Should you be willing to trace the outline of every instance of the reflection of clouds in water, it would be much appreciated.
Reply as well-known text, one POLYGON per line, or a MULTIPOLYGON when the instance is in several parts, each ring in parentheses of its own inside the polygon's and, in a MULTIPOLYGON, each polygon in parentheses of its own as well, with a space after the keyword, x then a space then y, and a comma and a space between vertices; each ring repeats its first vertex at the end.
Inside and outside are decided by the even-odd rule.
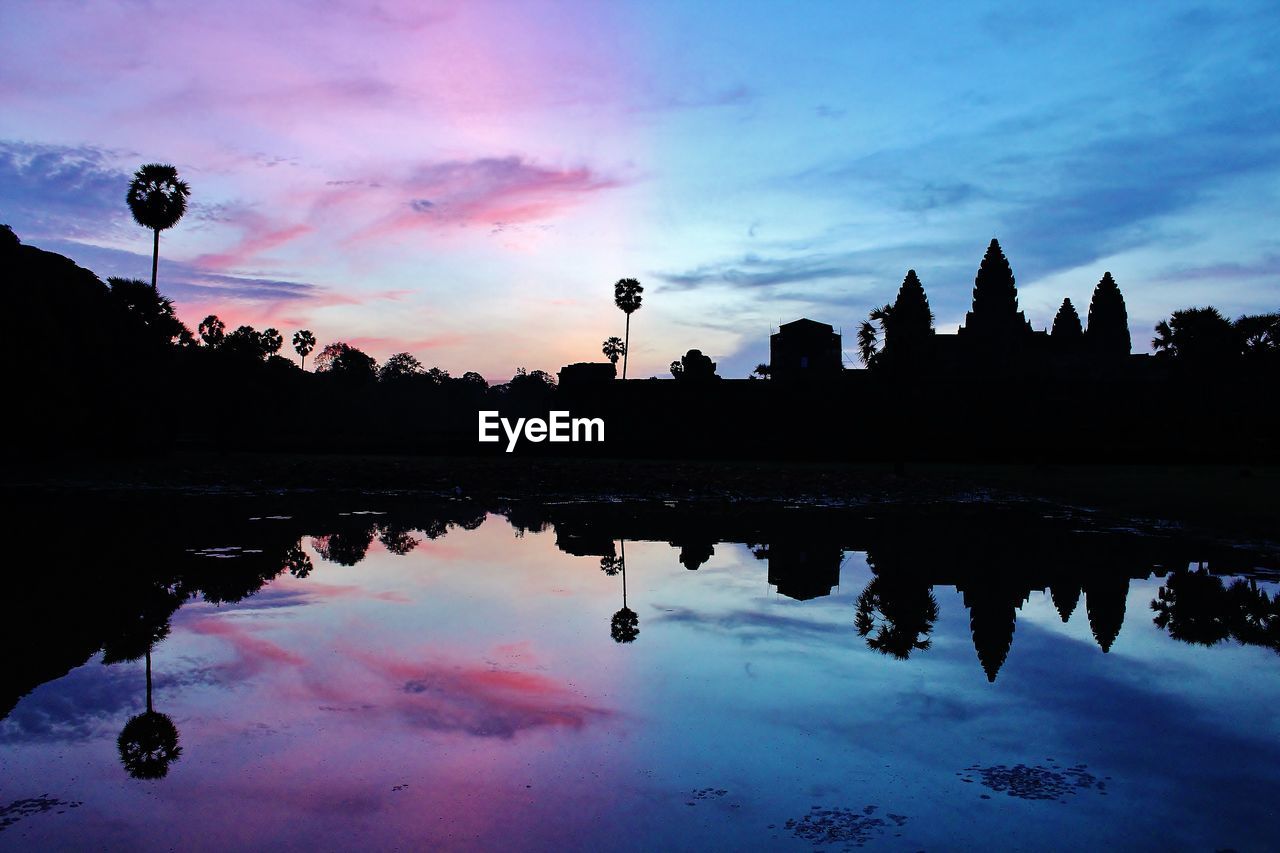
POLYGON ((256 635, 252 625, 240 619, 211 616, 192 621, 186 628, 196 634, 216 637, 228 643, 236 657, 231 661, 210 667, 210 672, 220 674, 222 681, 239 681, 249 678, 269 669, 281 666, 302 666, 307 662, 302 656, 271 641, 256 635))
POLYGON ((413 600, 406 594, 396 591, 373 592, 361 586, 323 583, 310 578, 298 579, 279 577, 252 595, 239 601, 215 604, 199 601, 189 602, 172 620, 174 624, 187 623, 192 620, 204 618, 211 614, 238 611, 267 610, 290 608, 334 599, 351 598, 400 603, 408 603, 413 600))
POLYGON ((581 729, 589 723, 613 716, 612 711, 587 704, 560 682, 543 674, 439 661, 417 663, 393 659, 366 659, 365 664, 383 680, 384 689, 393 687, 383 707, 412 726, 443 732, 458 732, 481 737, 509 738, 523 731, 548 728, 581 729))
MULTIPOLYGON (((192 632, 216 637, 230 645, 234 660, 202 669, 203 677, 226 683, 241 681, 262 673, 280 669, 305 670, 302 687, 289 686, 284 689, 291 701, 317 702, 318 709, 369 712, 394 715, 412 727, 486 737, 509 738, 522 731, 541 728, 581 729, 590 722, 610 716, 613 712, 586 704, 563 684, 547 675, 510 668, 437 659, 421 662, 371 654, 360 648, 339 652, 336 661, 357 663, 359 667, 328 667, 256 634, 262 623, 210 615, 187 626, 192 632)), ((527 659, 531 668, 540 669, 526 643, 501 645, 494 657, 515 661, 527 659)))
MULTIPOLYGON (((304 588, 289 589, 272 583, 250 596, 240 601, 215 605, 210 605, 203 602, 192 602, 183 609, 188 612, 197 612, 203 607, 207 607, 210 611, 215 610, 227 611, 264 610, 294 607, 310 603, 311 594, 304 588)), ((178 622, 182 616, 177 616, 173 621, 178 622)))
POLYGON ((735 610, 718 613, 706 613, 690 608, 660 604, 654 608, 662 612, 649 618, 650 623, 676 623, 719 634, 731 634, 745 643, 766 640, 793 640, 799 636, 827 636, 853 633, 851 625, 819 621, 753 610, 735 610))
POLYGON ((73 670, 61 679, 42 685, 23 698, 9 715, 0 724, 0 743, 21 743, 88 739, 108 731, 114 736, 119 717, 140 709, 145 701, 145 678, 140 665, 124 664, 102 667, 92 662, 73 670))
MULTIPOLYGON (((117 728, 122 718, 145 707, 145 669, 141 660, 101 666, 96 657, 63 677, 40 686, 21 699, 11 713, 0 722, 0 743, 12 743, 79 740, 95 737, 117 728)), ((231 639, 237 655, 232 662, 210 663, 200 658, 181 656, 156 665, 162 668, 154 674, 154 689, 159 694, 170 694, 185 688, 206 686, 221 687, 262 671, 273 662, 292 663, 301 660, 263 641, 235 642, 240 635, 206 628, 195 628, 197 633, 215 634, 231 639)))

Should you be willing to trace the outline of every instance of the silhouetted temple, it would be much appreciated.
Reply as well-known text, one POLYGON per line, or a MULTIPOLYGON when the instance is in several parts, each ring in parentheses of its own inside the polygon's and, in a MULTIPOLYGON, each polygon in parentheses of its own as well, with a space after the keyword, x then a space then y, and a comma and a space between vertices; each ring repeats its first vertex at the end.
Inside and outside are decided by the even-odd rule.
POLYGON ((786 381, 809 379, 815 380, 828 379, 839 376, 843 369, 841 350, 841 336, 834 332, 833 326, 803 318, 781 325, 778 332, 770 337, 770 366, 772 379, 786 381))
POLYGON ((956 334, 938 334, 933 330, 927 300, 914 270, 909 271, 897 300, 891 307, 886 325, 883 357, 876 365, 890 370, 944 378, 1031 376, 1071 378, 1102 372, 1109 376, 1150 365, 1148 355, 1132 355, 1124 297, 1108 271, 1095 288, 1089 309, 1087 329, 1082 327, 1078 313, 1068 298, 1062 302, 1050 330, 1036 331, 1019 308, 1015 276, 997 240, 991 241, 975 277, 971 307, 956 334))

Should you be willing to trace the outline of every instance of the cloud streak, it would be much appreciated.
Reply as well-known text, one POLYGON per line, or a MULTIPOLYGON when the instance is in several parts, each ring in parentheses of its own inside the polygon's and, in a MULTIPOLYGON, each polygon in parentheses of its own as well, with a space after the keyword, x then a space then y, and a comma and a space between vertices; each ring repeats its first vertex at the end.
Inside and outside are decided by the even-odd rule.
POLYGON ((879 271, 878 266, 867 262, 867 257, 861 253, 817 254, 786 257, 766 257, 750 253, 734 260, 705 264, 683 272, 657 272, 655 276, 675 290, 689 290, 710 286, 725 285, 747 288, 770 288, 774 286, 844 279, 872 275, 879 271))
POLYGON ((393 195, 400 198, 397 210, 357 233, 355 240, 380 238, 407 231, 428 231, 454 227, 497 226, 536 222, 553 218, 603 191, 621 186, 621 180, 598 173, 587 167, 562 168, 548 167, 515 155, 418 164, 400 179, 369 178, 354 184, 378 188, 375 199, 393 195))

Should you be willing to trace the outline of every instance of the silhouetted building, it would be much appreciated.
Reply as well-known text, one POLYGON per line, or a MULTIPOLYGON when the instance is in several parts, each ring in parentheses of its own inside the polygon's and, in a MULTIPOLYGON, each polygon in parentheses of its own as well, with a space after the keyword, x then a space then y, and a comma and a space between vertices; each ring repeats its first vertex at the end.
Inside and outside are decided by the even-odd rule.
POLYGON ((707 540, 685 541, 680 546, 679 562, 688 570, 696 570, 714 555, 714 544, 707 540))
POLYGON ((779 331, 770 337, 770 365, 772 379, 776 381, 791 381, 805 379, 825 379, 839 376, 843 372, 841 337, 830 325, 803 318, 780 326, 779 331))
POLYGON ((1054 319, 1052 333, 1034 330, 1019 307, 1014 273, 997 240, 992 239, 975 278, 972 307, 955 335, 931 333, 926 295, 915 271, 909 271, 893 307, 886 306, 884 354, 873 367, 904 367, 935 376, 966 378, 1013 375, 1068 378, 1081 377, 1088 370, 1122 370, 1131 374, 1149 367, 1148 358, 1128 356, 1131 349, 1123 296, 1108 272, 1095 289, 1089 312, 1089 328, 1085 331, 1073 303, 1065 298, 1054 319))
POLYGON ((569 389, 602 385, 614 379, 617 373, 616 365, 611 362, 581 362, 565 365, 558 373, 560 387, 569 389))
POLYGON ((838 585, 843 552, 839 546, 828 544, 808 544, 783 541, 771 543, 768 553, 768 582, 776 587, 779 594, 802 601, 829 595, 834 587, 838 585))
POLYGON ((1091 351, 1097 356, 1105 358, 1123 358, 1131 353, 1131 343, 1126 306, 1122 295, 1109 270, 1099 282, 1092 295, 1088 316, 1088 328, 1084 335, 1091 351))
POLYGON ((590 527, 579 529, 567 529, 562 525, 556 525, 556 545, 559 550, 574 556, 593 556, 612 557, 616 555, 615 541, 597 529, 590 527))

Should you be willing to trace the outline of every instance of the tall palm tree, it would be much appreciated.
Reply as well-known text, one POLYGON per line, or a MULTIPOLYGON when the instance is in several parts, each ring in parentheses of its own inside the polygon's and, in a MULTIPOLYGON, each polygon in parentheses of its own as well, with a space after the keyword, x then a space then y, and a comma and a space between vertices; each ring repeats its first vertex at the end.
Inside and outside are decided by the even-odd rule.
POLYGON ((273 327, 270 327, 261 333, 259 339, 264 356, 271 356, 277 354, 281 348, 283 343, 283 337, 279 331, 273 327))
POLYGON ((869 368, 874 367, 879 360, 881 340, 882 336, 887 339, 888 329, 892 321, 893 305, 887 304, 879 308, 873 309, 869 314, 869 319, 861 324, 857 337, 859 355, 864 365, 869 368))
POLYGON ((302 369, 305 370, 305 358, 314 348, 316 344, 316 339, 313 333, 309 330, 304 329, 295 333, 292 339, 292 343, 296 351, 300 355, 302 369))
POLYGON ((629 323, 631 314, 641 307, 643 287, 635 278, 623 278, 615 283, 615 305, 626 314, 626 330, 623 345, 623 358, 624 366, 622 378, 626 380, 629 345, 629 323))
POLYGON ((225 323, 215 315, 210 314, 198 326, 198 333, 206 345, 210 347, 216 347, 221 345, 225 338, 225 323))
POLYGON ((1232 360, 1243 352, 1243 346, 1237 328, 1213 306, 1192 308, 1174 311, 1167 321, 1163 320, 1155 325, 1156 335, 1150 343, 1158 356, 1172 359, 1192 367, 1216 367, 1232 360))
POLYGON ((602 353, 610 362, 616 366, 618 359, 625 353, 626 349, 623 340, 615 336, 611 336, 604 341, 602 347, 602 353))
POLYGON ((152 286, 154 291, 157 287, 158 252, 160 231, 173 227, 186 212, 186 200, 191 191, 186 182, 178 179, 175 167, 163 164, 145 164, 135 174, 128 189, 127 202, 136 222, 144 227, 152 229, 154 234, 153 251, 152 286))
POLYGON ((1245 355, 1255 356, 1280 351, 1280 312, 1254 315, 1244 315, 1236 319, 1233 324, 1240 338, 1245 355))

